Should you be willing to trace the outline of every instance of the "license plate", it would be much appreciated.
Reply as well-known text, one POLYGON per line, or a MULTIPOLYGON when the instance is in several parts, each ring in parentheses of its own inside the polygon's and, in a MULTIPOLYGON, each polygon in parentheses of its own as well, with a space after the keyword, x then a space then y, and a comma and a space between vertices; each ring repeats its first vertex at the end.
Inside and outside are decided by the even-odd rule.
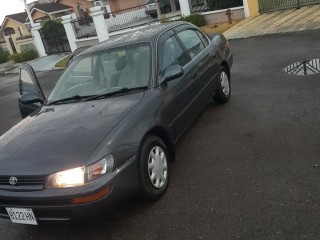
POLYGON ((32 209, 14 208, 6 208, 7 211, 10 218, 13 223, 25 224, 34 225, 38 225, 32 209))

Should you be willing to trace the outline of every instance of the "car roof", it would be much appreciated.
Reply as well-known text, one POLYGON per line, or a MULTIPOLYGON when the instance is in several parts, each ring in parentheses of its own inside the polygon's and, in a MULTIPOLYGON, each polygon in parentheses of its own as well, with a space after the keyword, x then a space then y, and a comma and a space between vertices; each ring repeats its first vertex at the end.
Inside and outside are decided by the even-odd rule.
POLYGON ((116 47, 133 43, 148 41, 152 41, 151 39, 155 37, 157 37, 162 33, 172 28, 180 25, 187 24, 186 22, 173 22, 169 23, 165 23, 157 25, 152 26, 128 33, 122 34, 115 36, 114 36, 109 39, 89 48, 78 55, 79 56, 92 53, 97 52, 116 47))

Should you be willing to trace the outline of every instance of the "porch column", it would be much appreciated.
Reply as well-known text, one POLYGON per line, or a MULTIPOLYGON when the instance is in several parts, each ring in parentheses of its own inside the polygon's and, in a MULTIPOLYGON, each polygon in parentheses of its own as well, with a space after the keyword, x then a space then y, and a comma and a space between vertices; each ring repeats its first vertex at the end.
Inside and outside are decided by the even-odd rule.
POLYGON ((249 6, 248 1, 250 0, 243 0, 243 4, 244 8, 245 18, 246 18, 250 17, 249 6))
POLYGON ((183 16, 189 16, 191 13, 190 9, 189 2, 188 0, 179 0, 181 12, 182 17, 183 16))
POLYGON ((31 31, 34 38, 34 40, 39 56, 44 57, 42 56, 47 56, 45 48, 39 31, 41 28, 40 23, 34 23, 34 24, 31 31))
POLYGON ((76 38, 73 26, 71 20, 72 20, 72 16, 70 15, 66 15, 61 17, 63 21, 62 22, 62 23, 64 26, 69 43, 70 47, 72 52, 76 50, 77 48, 75 41, 76 43, 76 38))
POLYGON ((4 40, 5 38, 7 48, 10 54, 14 54, 13 50, 11 46, 9 38, 11 37, 9 36, 4 36, 4 40))
POLYGON ((100 6, 96 7, 94 7, 90 8, 91 13, 90 15, 93 19, 97 34, 99 42, 101 42, 109 39, 109 35, 107 26, 106 22, 104 18, 104 11, 102 11, 100 6))

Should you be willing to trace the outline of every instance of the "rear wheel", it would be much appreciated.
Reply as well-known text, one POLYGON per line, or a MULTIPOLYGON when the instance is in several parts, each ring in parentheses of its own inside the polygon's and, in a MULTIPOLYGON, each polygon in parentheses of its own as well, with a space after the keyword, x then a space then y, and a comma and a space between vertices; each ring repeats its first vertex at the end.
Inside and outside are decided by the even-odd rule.
POLYGON ((157 16, 158 18, 157 13, 153 13, 155 14, 151 14, 149 15, 153 18, 157 18, 157 16))
POLYGON ((144 199, 151 201, 154 201, 159 199, 163 196, 166 191, 168 187, 170 174, 170 157, 167 148, 165 144, 159 137, 155 136, 148 136, 145 140, 140 151, 139 158, 139 172, 141 192, 144 199))
POLYGON ((221 66, 220 79, 218 90, 216 94, 214 95, 213 99, 218 103, 222 104, 228 102, 230 98, 231 94, 231 93, 230 74, 224 66, 221 66))

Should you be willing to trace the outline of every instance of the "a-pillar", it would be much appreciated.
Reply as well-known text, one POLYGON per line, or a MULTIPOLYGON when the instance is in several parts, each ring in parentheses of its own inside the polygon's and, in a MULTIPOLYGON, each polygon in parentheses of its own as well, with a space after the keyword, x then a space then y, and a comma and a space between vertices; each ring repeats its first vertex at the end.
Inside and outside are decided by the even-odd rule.
POLYGON ((101 10, 101 7, 97 6, 99 7, 94 7, 90 8, 91 13, 90 15, 93 19, 95 26, 99 42, 101 42, 109 39, 109 35, 107 26, 106 22, 104 18, 104 14, 105 12, 101 10))
POLYGON ((62 22, 62 23, 64 26, 69 43, 70 47, 72 52, 76 50, 77 48, 75 41, 76 43, 76 38, 73 26, 71 20, 72 20, 72 16, 70 15, 66 15, 61 17, 63 21, 62 22))
POLYGON ((31 31, 34 38, 34 40, 39 56, 44 57, 42 56, 47 56, 45 48, 39 31, 41 28, 40 23, 34 23, 34 24, 31 31))
POLYGON ((189 0, 179 0, 181 13, 182 16, 189 16, 191 13, 190 9, 189 0))

